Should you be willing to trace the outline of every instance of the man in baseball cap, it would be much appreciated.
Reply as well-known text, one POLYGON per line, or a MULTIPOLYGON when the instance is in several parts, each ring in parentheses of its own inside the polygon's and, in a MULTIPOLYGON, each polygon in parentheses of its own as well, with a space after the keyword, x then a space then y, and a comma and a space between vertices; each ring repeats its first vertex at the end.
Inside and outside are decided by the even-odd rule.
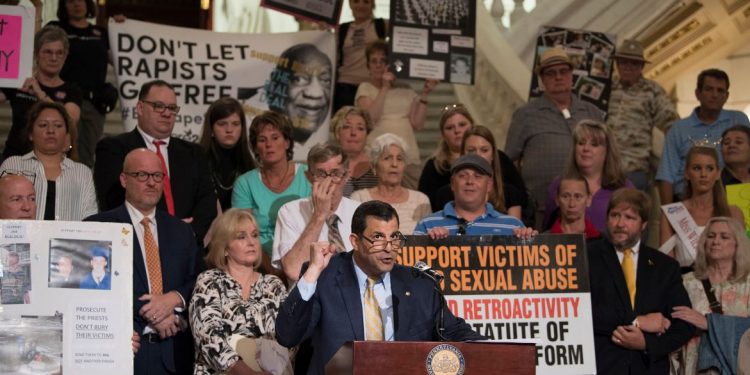
POLYGON ((413 233, 415 235, 428 235, 434 239, 444 238, 450 235, 509 235, 514 234, 521 237, 527 237, 536 233, 530 228, 525 228, 522 222, 516 218, 497 211, 487 200, 493 185, 493 170, 489 162, 480 156, 472 153, 464 155, 457 159, 451 167, 451 189, 454 195, 454 200, 445 205, 444 209, 422 219, 417 225, 413 233))

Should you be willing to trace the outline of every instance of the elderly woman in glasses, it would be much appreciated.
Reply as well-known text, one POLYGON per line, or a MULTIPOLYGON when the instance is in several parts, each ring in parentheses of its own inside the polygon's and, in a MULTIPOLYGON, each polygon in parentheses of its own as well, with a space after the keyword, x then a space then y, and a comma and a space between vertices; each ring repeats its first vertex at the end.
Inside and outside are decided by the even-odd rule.
POLYGON ((373 187, 355 191, 350 198, 362 202, 377 200, 388 203, 395 208, 400 219, 399 231, 404 234, 411 234, 418 221, 432 212, 430 208, 429 199, 423 193, 403 187, 402 180, 406 163, 407 146, 401 138, 393 134, 387 133, 374 139, 370 147, 370 159, 372 163, 372 167, 378 180, 377 185, 373 187))
MULTIPOLYGON (((67 36, 63 30, 55 26, 47 26, 36 33, 34 40, 35 73, 25 81, 20 89, 3 88, 0 97, 0 101, 9 100, 13 111, 12 125, 6 141, 3 153, 4 158, 25 154, 31 150, 31 145, 24 133, 27 123, 27 114, 33 104, 40 102, 57 102, 62 103, 70 120, 66 137, 74 137, 80 114, 80 110, 83 99, 80 89, 76 86, 64 81, 60 76, 64 64, 69 51, 69 44, 67 36)), ((76 139, 68 138, 65 143, 73 151, 70 145, 76 139)))
POLYGON ((414 132, 421 130, 424 126, 428 101, 427 97, 438 82, 433 80, 426 80, 419 96, 407 85, 396 82, 396 76, 390 71, 387 54, 388 48, 384 41, 380 40, 368 45, 365 51, 370 80, 361 83, 357 91, 355 101, 356 105, 369 113, 374 123, 374 129, 368 137, 369 143, 383 133, 392 133, 401 137, 406 143, 408 148, 407 161, 407 166, 405 174, 405 185, 409 187, 416 187, 420 165, 419 151, 414 132))
POLYGON ((7 159, 0 166, 0 171, 13 170, 22 172, 27 175, 34 175, 34 185, 37 198, 37 220, 52 220, 78 221, 98 212, 92 174, 89 168, 66 157, 69 133, 72 126, 65 107, 59 103, 41 101, 30 107, 27 127, 25 133, 33 146, 32 151, 22 156, 14 156, 7 159))

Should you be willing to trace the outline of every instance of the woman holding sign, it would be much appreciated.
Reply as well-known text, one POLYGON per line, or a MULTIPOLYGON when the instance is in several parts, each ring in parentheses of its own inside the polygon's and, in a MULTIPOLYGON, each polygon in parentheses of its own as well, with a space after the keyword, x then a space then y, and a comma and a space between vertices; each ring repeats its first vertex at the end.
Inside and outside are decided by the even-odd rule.
POLYGON ((421 93, 417 95, 408 85, 396 82, 396 77, 390 70, 387 53, 388 49, 386 42, 380 40, 370 44, 366 49, 367 68, 370 74, 370 80, 362 83, 357 90, 355 104, 369 113, 375 127, 368 137, 368 144, 378 136, 385 133, 392 133, 402 137, 408 146, 407 165, 405 175, 405 185, 409 187, 416 187, 417 181, 420 171, 420 164, 419 150, 414 133, 424 127, 429 94, 439 82, 434 80, 425 80, 421 93))
MULTIPOLYGON (((707 225, 698 242, 694 271, 683 276, 683 283, 691 301, 692 307, 684 306, 675 307, 671 317, 686 321, 698 327, 697 335, 678 351, 671 355, 671 374, 689 375, 698 373, 699 345, 703 339, 712 342, 708 347, 719 347, 724 340, 728 341, 727 350, 723 356, 730 358, 735 355, 734 362, 744 356, 747 361, 748 354, 737 353, 736 346, 742 334, 750 324, 750 249, 750 243, 740 223, 729 217, 715 217, 708 220, 707 225), (741 317, 745 319, 723 319, 721 316, 741 317)), ((733 374, 735 370, 735 363, 729 363, 733 374)), ((709 351, 701 350, 699 354, 704 355, 709 351)))
POLYGON ((35 69, 33 75, 25 81, 20 89, 3 88, 0 97, 0 102, 4 101, 3 97, 10 101, 13 115, 12 120, 12 125, 7 138, 3 154, 4 158, 28 153, 31 149, 31 144, 24 133, 27 122, 27 114, 31 106, 39 102, 57 102, 62 103, 71 121, 67 143, 72 150, 71 142, 74 142, 81 109, 82 94, 78 86, 65 81, 60 77, 60 73, 66 60, 69 49, 68 38, 63 30, 54 26, 47 26, 35 34, 34 43, 35 69))
POLYGON ((194 374, 214 374, 218 373, 239 374, 261 373, 265 370, 280 373, 287 368, 291 368, 288 351, 275 343, 275 320, 281 303, 286 295, 286 288, 278 277, 257 272, 262 260, 263 254, 260 244, 258 227, 254 218, 248 210, 230 209, 219 218, 205 261, 209 269, 198 276, 189 307, 191 325, 197 353, 194 374), (257 352, 270 350, 276 359, 283 358, 287 360, 271 363, 259 363, 257 352), (250 353, 242 353, 243 342, 257 347, 250 353))
POLYGON ((720 179, 720 169, 718 165, 718 154, 713 145, 695 145, 689 151, 686 158, 685 174, 686 184, 684 199, 680 202, 663 205, 662 210, 660 230, 660 240, 661 246, 659 250, 672 256, 680 263, 681 267, 691 267, 696 257, 696 243, 691 238, 698 238, 711 217, 726 216, 732 217, 744 224, 744 219, 739 207, 728 205, 725 191, 720 179))

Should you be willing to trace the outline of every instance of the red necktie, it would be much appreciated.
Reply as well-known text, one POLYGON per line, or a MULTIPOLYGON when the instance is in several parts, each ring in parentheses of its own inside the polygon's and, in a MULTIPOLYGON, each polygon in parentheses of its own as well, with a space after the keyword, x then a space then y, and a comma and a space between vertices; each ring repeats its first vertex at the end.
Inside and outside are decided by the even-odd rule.
POLYGON ((164 141, 154 140, 153 143, 156 147, 156 153, 159 158, 161 162, 162 167, 162 171, 164 174, 163 185, 164 195, 166 202, 168 212, 171 216, 175 216, 174 203, 172 192, 171 184, 166 163, 161 150, 161 145, 167 144, 164 141))

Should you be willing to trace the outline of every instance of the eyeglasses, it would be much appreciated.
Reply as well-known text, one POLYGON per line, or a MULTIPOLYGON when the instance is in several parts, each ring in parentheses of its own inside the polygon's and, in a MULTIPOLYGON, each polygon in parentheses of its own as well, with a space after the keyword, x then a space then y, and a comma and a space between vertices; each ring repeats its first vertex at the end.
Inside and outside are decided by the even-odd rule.
POLYGON ((329 177, 335 182, 340 182, 348 173, 348 171, 340 170, 334 170, 330 172, 327 172, 323 170, 317 170, 311 173, 316 180, 321 180, 325 179, 329 177))
POLYGON ((392 250, 399 251, 406 242, 406 238, 399 232, 396 233, 397 238, 389 240, 380 239, 376 240, 373 240, 363 235, 360 236, 371 244, 372 244, 370 250, 377 252, 386 250, 387 245, 390 243, 392 250))
POLYGON ((458 221, 458 229, 457 231, 458 235, 466 235, 466 229, 468 222, 466 219, 460 218, 458 221))
POLYGON ((443 107, 441 111, 441 114, 443 114, 451 110, 458 109, 458 108, 465 109, 465 107, 463 104, 459 103, 454 103, 456 104, 450 104, 443 107))
POLYGON ((151 105, 154 111, 158 113, 162 113, 166 110, 168 110, 172 113, 174 114, 178 114, 180 110, 180 106, 176 105, 167 105, 161 102, 155 102, 143 100, 140 101, 142 102, 151 105))
POLYGON ((159 183, 164 179, 165 175, 163 172, 157 172, 149 173, 142 171, 135 172, 122 172, 127 176, 135 178, 138 182, 146 182, 149 178, 153 178, 154 182, 159 183))
POLYGON ((1 178, 7 175, 20 176, 22 176, 26 178, 32 182, 32 184, 36 184, 35 183, 36 174, 33 172, 23 171, 12 169, 5 169, 7 170, 3 170, 0 174, 0 178, 1 178))

